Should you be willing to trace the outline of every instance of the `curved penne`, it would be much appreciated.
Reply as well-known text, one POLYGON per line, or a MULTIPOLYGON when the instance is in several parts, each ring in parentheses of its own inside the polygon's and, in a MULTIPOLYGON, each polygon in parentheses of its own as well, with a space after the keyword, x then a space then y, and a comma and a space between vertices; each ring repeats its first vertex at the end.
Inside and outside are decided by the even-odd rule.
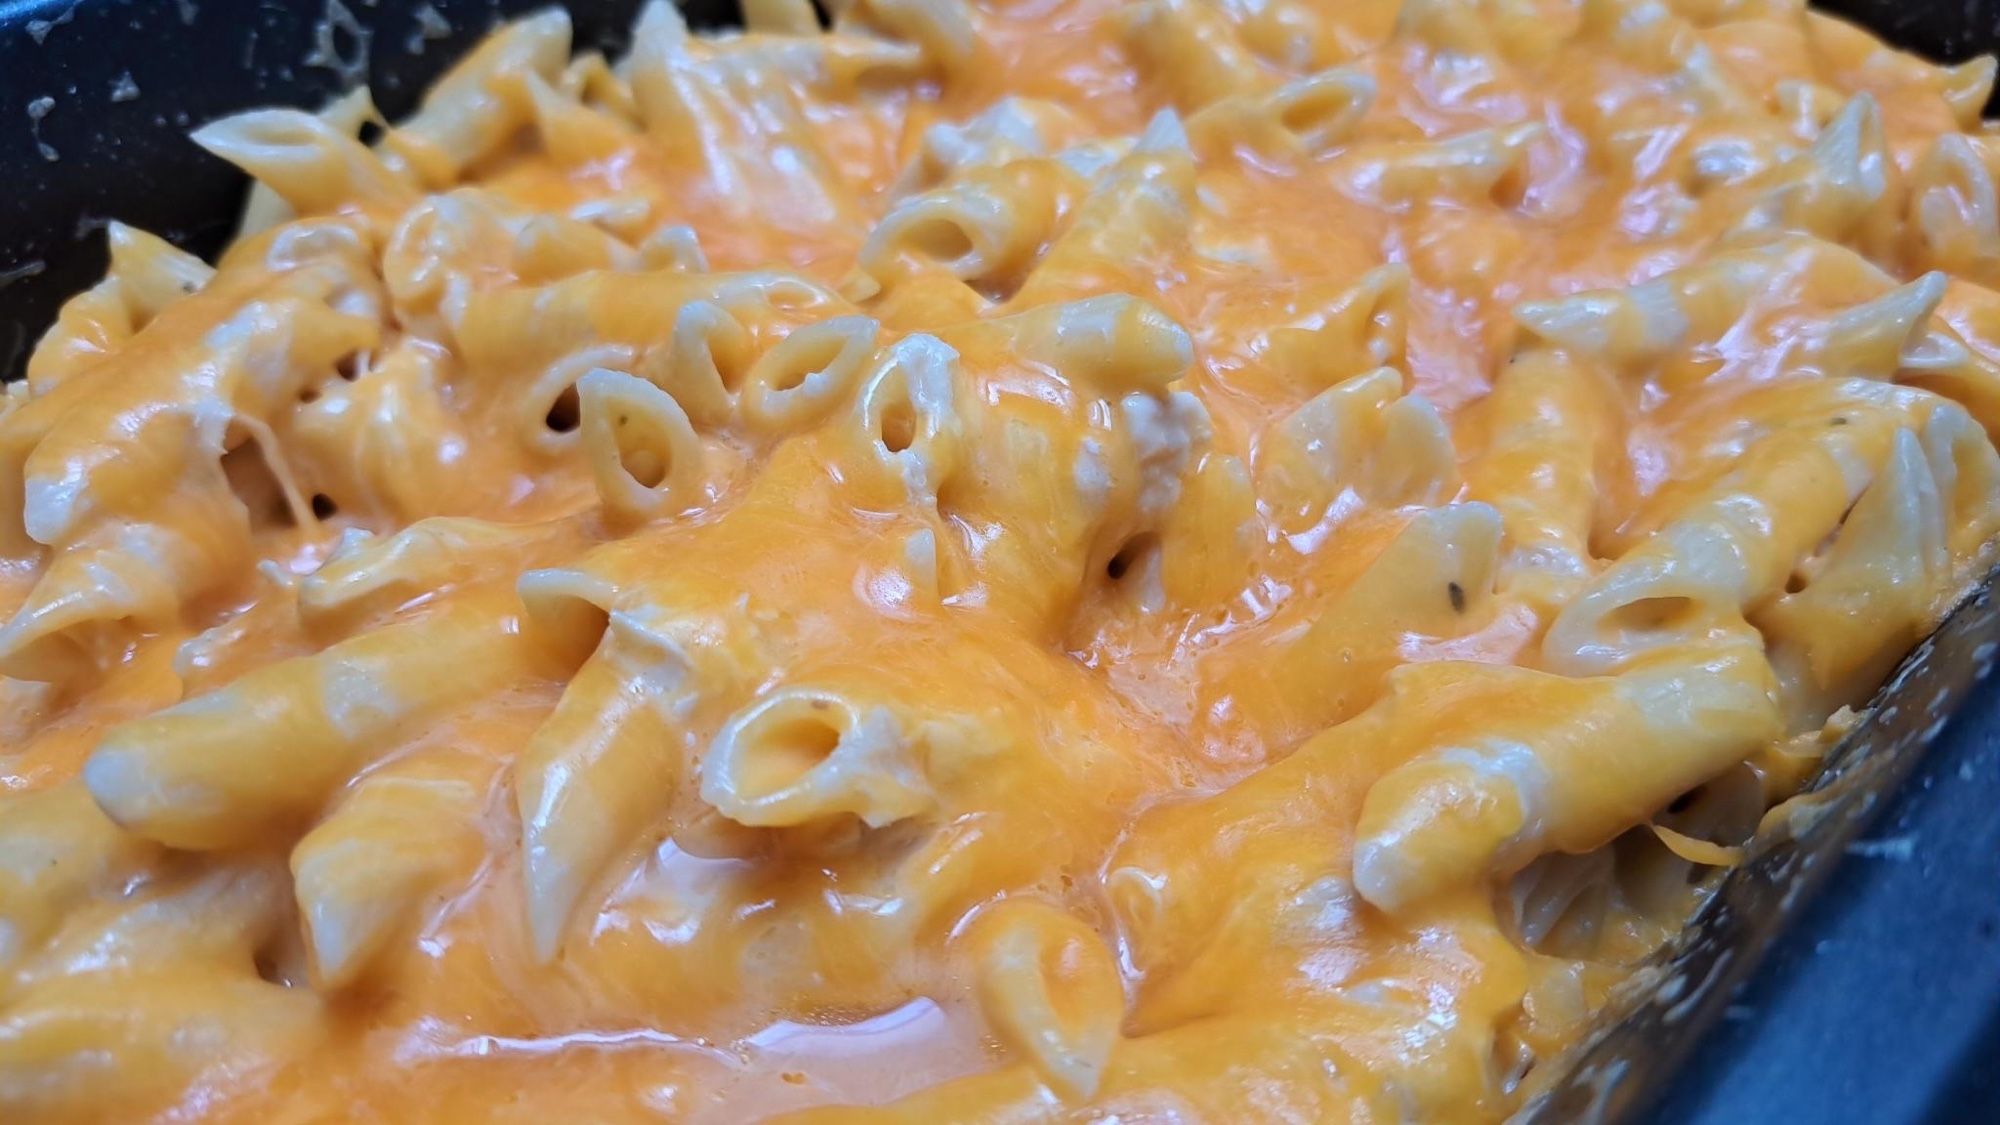
POLYGON ((1086 1101, 1096 1092, 1118 1037, 1124 1006, 1123 985, 1114 959, 1095 930, 1056 907, 1030 899, 1008 898, 979 912, 961 937, 973 961, 980 1007, 989 1027, 1010 1051, 1025 1058, 1047 1084, 1068 1101, 1086 1101))
POLYGON ((1770 668, 1752 646, 1730 643, 1706 648, 1658 651, 1640 658, 1615 677, 1569 678, 1510 667, 1443 662, 1410 666, 1394 674, 1391 706, 1423 708, 1439 718, 1411 721, 1422 730, 1411 758, 1372 784, 1362 805, 1353 852, 1354 886, 1367 901, 1387 911, 1399 912, 1493 870, 1512 871, 1547 851, 1587 852, 1782 733, 1770 668))
POLYGON ((1407 646, 1416 638, 1444 639, 1473 633, 1490 622, 1494 612, 1493 588, 1499 557, 1501 526, 1499 514, 1485 504, 1461 504, 1419 513, 1345 590, 1312 606, 1299 625, 1253 658, 1266 668, 1260 683, 1241 692, 1241 705, 1256 714, 1280 719, 1286 731, 1312 732, 1347 719, 1374 703, 1394 669, 1406 662, 1407 646))
POLYGON ((156 845, 123 832, 99 811, 82 783, 71 781, 43 790, 0 797, 0 970, 10 969, 34 951, 81 902, 96 894, 114 894, 156 855, 156 845))
POLYGON ((1201 152, 1226 152, 1242 145, 1263 156, 1293 156, 1313 160, 1335 152, 1350 139, 1376 99, 1377 85, 1373 77, 1354 68, 1337 68, 1285 84, 1269 91, 1231 96, 1208 105, 1190 117, 1186 126, 1192 144, 1201 152))
POLYGON ((618 521, 637 522, 663 514, 675 514, 701 501, 704 481, 702 444, 673 396, 642 379, 612 371, 595 370, 578 382, 583 440, 603 507, 618 521))
POLYGON ((1065 380, 1093 394, 1112 395, 1135 391, 1159 394, 1189 369, 1194 357, 1192 341, 1185 329, 1148 302, 1120 293, 1038 307, 1008 316, 954 326, 938 333, 942 340, 967 352, 1004 350, 1027 362, 1044 365, 1065 380))
POLYGON ((730 719, 717 735, 701 766, 701 798, 731 819, 753 827, 792 827, 847 813, 876 828, 928 811, 935 801, 924 773, 919 730, 913 729, 898 707, 858 702, 838 693, 805 686, 789 686, 769 693, 730 719))
POLYGON ((1342 285, 1324 300, 1299 300, 1308 311, 1294 321, 1266 330, 1263 364, 1289 382, 1317 392, 1375 369, 1406 367, 1410 294, 1410 271, 1407 265, 1392 263, 1372 268, 1350 284, 1342 285))
POLYGON ((684 735, 674 717, 679 699, 695 689, 688 654, 673 643, 614 615, 597 649, 571 679, 553 713, 540 727, 514 767, 517 805, 522 825, 523 868, 532 941, 537 957, 546 962, 559 952, 563 934, 583 897, 617 854, 635 843, 646 825, 666 813, 684 767, 684 735))
POLYGON ((106 229, 110 263, 103 282, 65 303, 56 322, 36 345, 26 367, 27 383, 36 395, 46 394, 57 382, 114 353, 171 304, 203 288, 215 272, 201 260, 144 231, 113 221, 106 229))
POLYGON ((532 70, 521 76, 533 112, 536 129, 549 156, 563 167, 580 167, 611 159, 630 149, 637 139, 637 133, 616 117, 589 107, 579 99, 566 96, 532 70))
POLYGON ((1493 392, 1483 407, 1489 431, 1485 450, 1467 466, 1468 498, 1492 504, 1500 516, 1504 533, 1502 583, 1551 603, 1589 575, 1593 562, 1589 539, 1599 502, 1600 463, 1614 434, 1614 407, 1600 376, 1564 353, 1535 348, 1515 357, 1496 376, 1493 392))
POLYGON ((227 687, 110 730, 84 766, 84 779, 100 806, 126 830, 173 847, 198 851, 229 847, 313 814, 356 769, 453 707, 487 696, 533 674, 538 665, 503 604, 488 602, 448 606, 429 618, 384 627, 327 649, 250 672, 227 687))
POLYGON ((427 185, 438 188, 456 181, 466 168, 494 152, 532 119, 533 107, 525 79, 531 74, 546 83, 558 82, 570 55, 571 21, 561 8, 552 7, 507 24, 460 61, 428 90, 417 113, 393 130, 384 138, 384 147, 409 162, 427 185))
POLYGON ((313 980, 321 989, 345 988, 363 975, 430 896, 450 878, 468 874, 480 859, 485 841, 478 824, 493 766, 487 759, 465 755, 425 755, 376 770, 357 783, 334 810, 298 843, 290 855, 293 889, 305 935, 313 980))
POLYGON ((1286 418, 1259 445, 1256 464, 1260 494, 1272 506, 1275 523, 1287 534, 1305 534, 1342 515, 1341 499, 1350 491, 1370 503, 1393 507, 1415 504, 1435 504, 1451 498, 1459 488, 1457 461, 1448 431, 1434 409, 1421 397, 1401 394, 1403 375, 1394 369, 1384 368, 1348 379, 1320 393, 1286 418))
POLYGON ((935 505, 940 490, 961 468, 967 435, 959 413, 959 355, 935 336, 914 333, 883 349, 863 377, 847 424, 859 448, 856 486, 867 488, 872 500, 879 486, 884 504, 891 505, 906 499, 935 505))
POLYGON ((295 213, 311 216, 333 213, 344 206, 355 205, 398 214, 415 201, 415 191, 358 140, 316 116, 295 110, 268 109, 248 111, 204 126, 190 135, 199 146, 239 167, 277 194, 295 213))
POLYGON ((1135 264, 1159 256, 1186 242, 1193 220, 1195 205, 1195 171, 1184 128, 1172 111, 1163 111, 1154 117, 1131 151, 1110 168, 1095 189, 1077 204, 1067 223, 1012 298, 1010 307, 1025 308, 1097 292, 1141 289, 1127 274, 1135 264))
POLYGON ((959 279, 997 289, 1009 288, 1032 263, 1066 206, 1073 176, 1054 161, 1020 160, 990 171, 976 171, 947 186, 904 198, 877 225, 860 252, 859 267, 884 284, 892 285, 934 268, 959 279))
POLYGON ((1543 657, 1551 668, 1574 675, 1608 671, 1632 655, 1733 627, 1743 613, 1782 588, 1798 565, 1838 524, 1890 450, 1897 427, 1891 420, 1865 415, 1856 424, 1774 435, 1750 450, 1741 465, 1587 585, 1557 616, 1543 643, 1543 657))
POLYGON ((1146 0, 1119 13, 1125 43, 1134 58, 1135 68, 1142 77, 1163 87, 1168 100, 1182 113, 1190 113, 1254 87, 1263 71, 1255 58, 1243 47, 1228 19, 1214 6, 1195 0, 1146 0))
POLYGON ((772 437, 795 432, 821 419, 848 395, 873 350, 880 325, 871 318, 846 315, 797 329, 759 358, 744 375, 738 404, 744 421, 754 429, 772 437))
POLYGON ((1398 210, 1443 198, 1462 200, 1486 198, 1501 206, 1509 206, 1525 194, 1529 153, 1545 134, 1543 127, 1531 123, 1501 128, 1478 130, 1433 141, 1384 141, 1353 144, 1332 161, 1332 171, 1343 191, 1359 201, 1398 210))
POLYGON ((299 581, 298 612, 306 627, 323 632, 351 633, 366 625, 383 623, 403 607, 448 593, 488 575, 496 560, 525 560, 546 532, 543 528, 500 525, 472 518, 435 517, 417 522, 390 536, 374 537, 355 530, 342 538, 319 568, 299 581))

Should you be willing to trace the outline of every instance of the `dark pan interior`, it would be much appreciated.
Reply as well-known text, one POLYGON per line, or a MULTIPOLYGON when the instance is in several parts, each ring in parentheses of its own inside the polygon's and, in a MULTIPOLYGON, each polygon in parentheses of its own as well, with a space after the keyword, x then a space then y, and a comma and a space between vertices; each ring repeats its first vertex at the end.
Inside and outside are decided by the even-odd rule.
MULTIPOLYGON (((1988 585, 1891 682, 1876 713, 1837 754, 1825 778, 1828 813, 1799 839, 1771 846, 1735 874, 1663 967, 1663 986, 1635 997, 1583 1055, 1567 1084, 1526 1115, 1534 1121, 1831 1122, 2000 1121, 2000 763, 2000 700, 1977 683, 2000 649, 2000 613, 1988 585)), ((545 5, 541 0, 0 0, 0 378, 18 374, 30 347, 67 297, 96 281, 105 262, 99 229, 114 216, 211 255, 231 231, 244 183, 184 139, 190 125, 258 104, 313 105, 363 79, 392 118, 410 110, 423 87, 500 18, 545 5)), ((1833 0, 1821 6, 1864 22, 1892 42, 1948 62, 2000 48, 2000 0, 1833 0)), ((641 0, 573 0, 579 43, 619 48, 641 0)), ((683 4, 696 27, 734 23, 733 0, 683 4)))

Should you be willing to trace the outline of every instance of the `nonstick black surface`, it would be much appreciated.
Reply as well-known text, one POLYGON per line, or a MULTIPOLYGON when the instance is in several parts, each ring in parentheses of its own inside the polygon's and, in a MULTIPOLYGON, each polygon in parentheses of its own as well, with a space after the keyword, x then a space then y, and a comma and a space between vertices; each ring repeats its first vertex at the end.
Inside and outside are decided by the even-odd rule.
MULTIPOLYGON (((1982 598, 1944 628, 1927 663, 1882 700, 1899 718, 1872 723, 1844 753, 1855 799, 1820 834, 1736 874, 1692 932, 1676 963, 1699 992, 1641 1006, 1608 1033, 1584 1069, 1535 1119, 1564 1122, 1596 1114, 1655 1122, 2000 1123, 2000 697, 1973 674, 2000 642, 2000 609, 1982 598), (1926 753, 1919 738, 1932 724, 1914 705, 1945 689, 1957 700, 1956 717, 1926 753)), ((409 0, 0 0, 0 376, 13 376, 63 300, 96 281, 103 267, 101 225, 114 216, 211 255, 231 231, 244 186, 237 174, 184 140, 189 126, 257 104, 316 105, 365 76, 389 116, 408 112, 423 87, 499 18, 542 6, 542 0, 429 0, 451 30, 429 38, 409 0), (330 12, 335 30, 325 43, 315 33, 330 12)), ((1945 61, 2000 49, 2000 0, 1836 0, 1822 6, 1864 22, 1893 42, 1945 61)), ((579 42, 617 48, 641 0, 572 0, 579 42)), ((696 27, 734 22, 731 0, 698 0, 685 6, 696 27)))

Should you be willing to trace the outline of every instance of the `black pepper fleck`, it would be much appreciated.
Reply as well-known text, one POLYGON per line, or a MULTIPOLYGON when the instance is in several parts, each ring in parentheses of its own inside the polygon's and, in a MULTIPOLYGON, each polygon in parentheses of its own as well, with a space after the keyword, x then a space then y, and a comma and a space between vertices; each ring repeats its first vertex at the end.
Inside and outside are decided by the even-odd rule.
POLYGON ((1447 592, 1450 603, 1455 612, 1464 612, 1466 602, 1464 590, 1456 581, 1447 583, 1447 592))

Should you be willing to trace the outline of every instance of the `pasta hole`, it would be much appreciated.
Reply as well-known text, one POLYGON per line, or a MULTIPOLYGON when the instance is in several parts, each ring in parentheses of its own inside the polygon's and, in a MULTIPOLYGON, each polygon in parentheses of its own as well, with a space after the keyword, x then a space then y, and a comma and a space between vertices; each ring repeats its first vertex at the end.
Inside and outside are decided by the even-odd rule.
POLYGON ((846 336, 831 333, 816 336, 799 361, 780 370, 770 384, 774 391, 789 391, 801 386, 813 375, 825 370, 839 357, 848 344, 846 336))
POLYGON ((298 393, 298 402, 302 404, 311 404, 319 400, 322 396, 322 392, 316 386, 307 386, 298 393))
POLYGON ((1804 590, 1808 584, 1806 574, 1795 570, 1788 577, 1783 590, 1787 594, 1797 594, 1804 590))
POLYGON ((1639 599, 1620 607, 1607 617, 1607 623, 1620 633, 1661 633, 1679 630, 1689 624, 1695 612, 1694 600, 1683 596, 1664 596, 1639 599))
POLYGON ((828 759, 839 745, 843 733, 827 719, 814 714, 789 716, 757 733, 757 753, 746 756, 738 782, 739 788, 754 796, 778 792, 794 784, 828 759))
POLYGON ((914 408, 907 400, 900 400, 890 405, 884 412, 881 421, 881 443, 886 450, 892 453, 898 453, 911 449, 916 437, 916 418, 914 408))
POLYGON ((937 217, 921 221, 906 232, 912 248, 927 258, 940 263, 956 263, 975 253, 976 248, 971 238, 960 224, 947 218, 937 217))
POLYGON ((316 493, 311 497, 310 504, 311 510, 315 518, 323 521, 331 518, 337 514, 338 508, 334 501, 324 493, 316 493))
POLYGON ((246 439, 222 456, 221 465, 229 487, 247 511, 253 528, 288 527, 295 525, 294 515, 282 485, 268 463, 258 443, 246 439))
POLYGON ((547 411, 544 421, 549 430, 556 433, 571 433, 579 427, 581 414, 578 393, 573 384, 564 389, 556 398, 547 411))
POLYGON ((663 459, 656 453, 650 450, 638 450, 627 454, 623 459, 627 471, 637 483, 646 488, 657 488, 667 477, 667 467, 663 459))
POLYGON ((335 374, 343 380, 352 382, 358 379, 361 369, 361 356, 359 352, 350 352, 339 359, 335 365, 335 374))
POLYGON ((1144 533, 1131 539, 1114 554, 1106 565, 1106 575, 1113 582, 1121 581, 1137 569, 1141 569, 1158 545, 1158 537, 1151 533, 1144 533))

